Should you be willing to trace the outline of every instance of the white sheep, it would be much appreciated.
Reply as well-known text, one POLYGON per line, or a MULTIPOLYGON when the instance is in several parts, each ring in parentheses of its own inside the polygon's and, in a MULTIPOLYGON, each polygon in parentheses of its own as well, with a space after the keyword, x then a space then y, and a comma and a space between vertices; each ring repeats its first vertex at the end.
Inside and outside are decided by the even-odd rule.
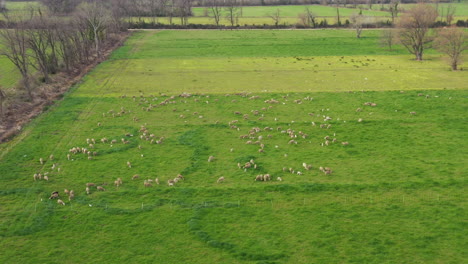
POLYGON ((128 161, 127 160, 127 165, 130 169, 132 167, 131 163, 128 161))
POLYGON ((224 177, 220 177, 219 179, 218 177, 217 183, 219 183, 224 182, 225 178, 224 177))
POLYGON ((65 203, 60 199, 58 199, 57 202, 59 204, 65 206, 65 203))
POLYGON ((47 181, 49 180, 48 176, 44 176, 43 179, 47 181))
POLYGON ((138 179, 140 177, 138 176, 140 175, 136 174, 132 176, 132 180, 138 179))
POLYGON ((214 161, 215 157, 213 156, 209 156, 208 161, 209 162, 210 162, 214 161))
POLYGON ((88 196, 90 193, 90 188, 89 187, 85 187, 87 188, 85 189, 88 196))
POLYGON ((263 181, 264 179, 263 175, 261 173, 259 176, 258 174, 255 178, 255 181, 263 181))
POLYGON ((97 186, 97 190, 100 191, 105 191, 105 189, 101 186, 97 186))
POLYGON ((69 193, 69 200, 70 202, 73 198, 74 200, 75 195, 73 190, 72 189, 69 193))
POLYGON ((282 181, 282 178, 281 177, 277 177, 277 181, 282 181))
POLYGON ((263 180, 266 181, 270 181, 271 179, 271 178, 270 174, 266 174, 263 176, 263 180))
POLYGON ((86 186, 89 187, 95 186, 95 183, 86 183, 86 186))

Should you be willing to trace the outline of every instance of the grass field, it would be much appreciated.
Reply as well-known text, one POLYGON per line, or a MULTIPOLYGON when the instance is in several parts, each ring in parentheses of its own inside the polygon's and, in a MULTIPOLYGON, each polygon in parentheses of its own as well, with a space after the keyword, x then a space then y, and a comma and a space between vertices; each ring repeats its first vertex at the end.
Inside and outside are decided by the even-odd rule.
POLYGON ((80 263, 84 262, 131 263, 460 263, 465 261, 466 227, 467 89, 465 72, 451 72, 436 53, 430 51, 425 62, 415 62, 399 48, 389 52, 376 46, 376 31, 365 32, 366 37, 357 41, 349 31, 138 31, 107 61, 102 63, 50 110, 35 120, 13 141, 0 147, 0 242, 2 263, 80 263), (67 155, 72 147, 85 147, 98 154, 90 159, 82 153, 67 155), (86 182, 93 182, 107 189, 104 193, 92 188, 90 196, 84 191, 86 182), (47 197, 57 189, 67 206, 61 206, 47 197), (165 183, 180 173, 186 178, 171 188, 165 183), (254 182, 255 175, 269 173, 273 179, 269 182, 254 182), (158 177, 162 184, 144 188, 143 180, 158 177), (49 181, 33 181, 33 173, 48 173, 49 181), (64 188, 75 190, 76 198, 69 202, 63 192, 64 188), (320 166, 332 168, 333 173, 327 176, 319 170, 320 166), (238 169, 252 159, 257 168, 238 169), (111 183, 120 176, 123 180, 122 186, 116 187, 111 183), (98 141, 91 148, 86 138, 98 141), (303 168, 302 163, 312 164, 310 171, 303 168), (104 137, 117 143, 100 143, 104 137), (215 183, 220 176, 225 177, 224 183, 215 183), (207 162, 209 156, 215 156, 214 162, 207 162), (180 97, 182 91, 193 95, 180 97))

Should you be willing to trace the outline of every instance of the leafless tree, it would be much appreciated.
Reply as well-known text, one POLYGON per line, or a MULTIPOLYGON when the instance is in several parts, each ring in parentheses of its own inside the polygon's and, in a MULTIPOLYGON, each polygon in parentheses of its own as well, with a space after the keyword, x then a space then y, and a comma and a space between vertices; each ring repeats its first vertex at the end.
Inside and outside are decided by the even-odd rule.
POLYGON ((16 21, 15 26, 10 29, 0 29, 0 48, 0 55, 6 56, 15 66, 19 71, 22 77, 22 82, 25 90, 26 90, 29 100, 33 101, 32 86, 30 76, 30 72, 31 62, 30 57, 28 53, 28 39, 25 28, 25 22, 20 21, 16 21))
POLYGON ((208 9, 209 7, 209 14, 210 12, 215 22, 218 27, 220 22, 222 12, 222 8, 219 1, 221 0, 211 0, 207 3, 209 4, 208 9))
POLYGON ((468 40, 467 42, 468 37, 467 32, 460 28, 452 27, 445 29, 440 29, 435 40, 435 47, 440 51, 444 53, 449 56, 449 59, 452 70, 457 70, 458 66, 461 61, 463 51, 468 49, 468 40))
POLYGON ((97 2, 88 3, 84 1, 77 9, 77 17, 88 25, 88 32, 92 34, 93 39, 95 47, 95 51, 98 58, 101 56, 101 49, 100 44, 104 37, 107 24, 110 20, 110 13, 108 9, 102 4, 97 2))
POLYGON ((177 16, 179 16, 181 21, 181 24, 184 25, 188 25, 188 19, 192 14, 191 7, 192 9, 192 1, 190 0, 174 0, 175 4, 175 8, 177 16))
POLYGON ((446 15, 445 13, 446 22, 449 26, 451 25, 454 18, 454 15, 456 11, 456 8, 450 4, 450 5, 447 6, 446 15))
POLYGON ((360 39, 363 27, 363 26, 365 19, 365 17, 360 13, 358 14, 356 13, 350 16, 350 21, 352 26, 356 31, 356 37, 360 39))
POLYGON ((393 46, 395 43, 395 30, 392 28, 388 28, 390 29, 384 29, 380 32, 382 32, 380 39, 380 42, 381 46, 386 47, 388 47, 389 50, 392 50, 393 46))
POLYGON ((298 16, 299 20, 302 25, 307 27, 311 27, 315 28, 317 26, 316 15, 308 8, 310 7, 306 7, 304 11, 305 11, 304 13, 300 13, 298 16))
POLYGON ((432 39, 429 35, 430 26, 434 24, 438 14, 434 7, 424 4, 419 4, 411 9, 401 17, 398 23, 399 39, 400 43, 412 54, 414 54, 417 60, 423 60, 423 53, 426 45, 432 41, 432 39))
POLYGON ((281 19, 280 13, 280 9, 277 9, 276 11, 268 15, 272 20, 273 18, 274 24, 275 22, 275 27, 278 27, 279 23, 281 19))
POLYGON ((7 97, 6 93, 3 90, 1 86, 0 87, 0 122, 4 115, 4 105, 6 101, 7 97))
POLYGON ((392 18, 392 23, 396 22, 395 21, 395 18, 398 17, 399 10, 398 6, 400 3, 400 1, 398 0, 391 0, 390 4, 389 5, 389 11, 392 18))
POLYGON ((231 27, 233 27, 238 23, 239 11, 239 6, 237 0, 226 0, 225 3, 226 4, 225 8, 226 14, 226 18, 229 22, 231 25, 231 27))

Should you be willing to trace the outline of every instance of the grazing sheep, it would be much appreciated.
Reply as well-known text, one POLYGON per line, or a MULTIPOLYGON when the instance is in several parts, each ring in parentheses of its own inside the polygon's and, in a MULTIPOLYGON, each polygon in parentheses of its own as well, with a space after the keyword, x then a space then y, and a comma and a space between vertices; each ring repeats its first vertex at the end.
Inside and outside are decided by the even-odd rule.
POLYGON ((57 202, 59 204, 65 206, 65 203, 60 199, 58 199, 57 202))
POLYGON ((90 188, 89 187, 85 187, 87 188, 85 189, 88 196, 90 193, 90 188))
POLYGON ((168 186, 174 186, 174 183, 176 183, 172 180, 168 180, 168 186))
POLYGON ((89 187, 96 186, 94 183, 86 183, 86 186, 89 187))
POLYGON ((208 161, 208 162, 212 162, 215 158, 214 156, 209 156, 208 161))
POLYGON ((271 178, 270 174, 266 174, 263 176, 263 180, 266 181, 270 181, 271 179, 271 178))
POLYGON ((74 200, 75 195, 73 190, 72 189, 69 193, 69 200, 70 202, 73 198, 74 200))
POLYGON ((50 160, 54 160, 54 155, 50 155, 49 158, 50 160))
POLYGON ((96 187, 98 191, 105 191, 105 190, 102 186, 98 186, 96 187))
POLYGON ((71 156, 70 154, 67 154, 67 159, 70 160, 71 156))
POLYGON ((130 169, 132 167, 130 162, 128 161, 127 160, 127 165, 130 169))
POLYGON ((114 185, 117 187, 119 187, 121 183, 117 180, 115 182, 114 180, 114 185))
POLYGON ((255 181, 263 181, 264 179, 264 177, 261 173, 259 176, 258 174, 255 178, 255 181))
POLYGON ((304 163, 302 164, 303 166, 306 170, 310 170, 312 167, 312 165, 304 163))
POLYGON ((52 192, 51 197, 50 195, 49 199, 55 199, 59 197, 59 192, 57 191, 53 191, 55 192, 52 192))
POLYGON ((132 180, 138 179, 140 177, 138 176, 140 175, 136 174, 132 176, 132 180))
POLYGON ((146 187, 150 187, 153 185, 151 183, 146 180, 144 182, 144 186, 146 187))
POLYGON ((160 183, 159 184, 159 179, 157 178, 155 178, 155 183, 159 185, 160 183))
POLYGON ((35 182, 38 178, 38 174, 34 174, 33 177, 33 178, 35 182))
POLYGON ((416 115, 416 112, 412 111, 414 112, 410 112, 411 115, 416 115))
POLYGON ((342 145, 347 146, 345 145, 349 145, 349 142, 342 142, 341 141, 342 145))
POLYGON ((44 163, 44 162, 43 158, 40 158, 39 161, 42 166, 44 163))
POLYGON ((224 177, 220 177, 219 179, 218 177, 217 183, 219 183, 224 182, 225 178, 224 177))
POLYGON ((68 195, 69 195, 69 190, 68 189, 64 189, 64 193, 68 195))
POLYGON ((282 181, 282 178, 281 177, 277 177, 277 181, 282 181))
POLYGON ((48 176, 44 176, 44 178, 43 176, 44 180, 48 181, 49 180, 48 176))

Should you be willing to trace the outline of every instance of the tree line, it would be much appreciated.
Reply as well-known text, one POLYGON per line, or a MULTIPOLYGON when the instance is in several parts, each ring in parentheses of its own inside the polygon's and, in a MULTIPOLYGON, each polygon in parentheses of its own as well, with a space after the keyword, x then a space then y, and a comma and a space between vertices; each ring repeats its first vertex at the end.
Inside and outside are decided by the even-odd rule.
MULTIPOLYGON (((8 12, 3 13, 5 23, 5 27, 0 30, 0 55, 9 59, 21 75, 20 83, 18 87, 25 92, 27 100, 34 101, 35 97, 34 89, 38 82, 52 83, 51 75, 62 72, 70 76, 77 75, 87 66, 94 62, 102 59, 102 52, 106 46, 111 45, 120 39, 120 33, 126 30, 126 26, 118 9, 111 5, 113 1, 104 2, 100 1, 80 2, 67 17, 59 16, 53 11, 44 12, 41 8, 30 8, 26 17, 11 17, 8 12)), ((0 116, 4 114, 3 104, 6 99, 6 93, 0 88, 0 116)))

